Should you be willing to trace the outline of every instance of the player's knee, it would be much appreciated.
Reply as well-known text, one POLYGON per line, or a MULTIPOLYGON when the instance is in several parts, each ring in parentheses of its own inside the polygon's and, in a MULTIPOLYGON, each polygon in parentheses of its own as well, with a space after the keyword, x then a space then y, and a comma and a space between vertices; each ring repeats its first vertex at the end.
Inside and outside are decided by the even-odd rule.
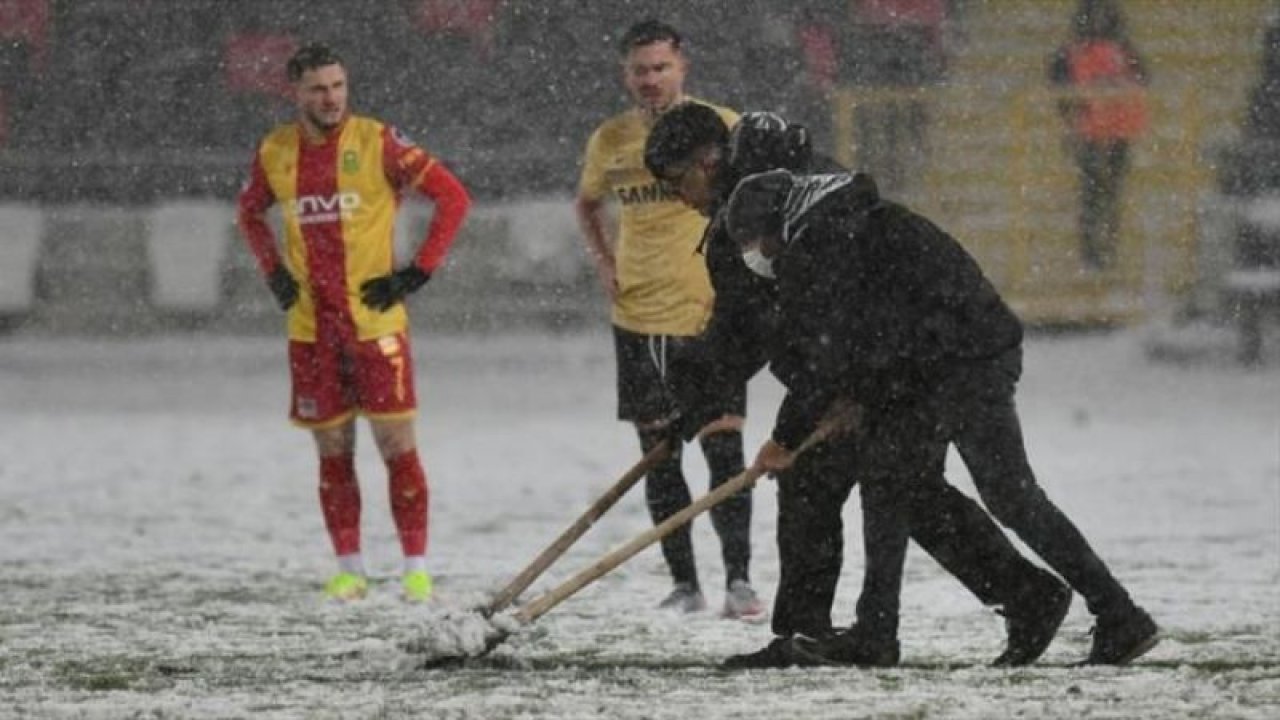
POLYGON ((312 433, 318 454, 322 457, 329 457, 353 453, 355 446, 355 437, 354 422, 346 422, 338 426, 314 429, 312 433))
POLYGON ((690 494, 678 462, 666 461, 650 470, 645 479, 645 493, 646 501, 652 517, 663 520, 688 505, 690 501, 690 494))
POLYGON ((376 444, 382 457, 388 460, 399 456, 416 448, 416 439, 412 421, 405 420, 370 422, 376 444))
MULTIPOLYGON (((642 424, 637 422, 636 427, 642 451, 647 454, 651 451, 660 443, 669 438, 671 434, 668 429, 666 421, 642 424)), ((671 459, 667 462, 674 461, 678 463, 682 453, 682 443, 674 440, 674 445, 671 449, 671 459)))

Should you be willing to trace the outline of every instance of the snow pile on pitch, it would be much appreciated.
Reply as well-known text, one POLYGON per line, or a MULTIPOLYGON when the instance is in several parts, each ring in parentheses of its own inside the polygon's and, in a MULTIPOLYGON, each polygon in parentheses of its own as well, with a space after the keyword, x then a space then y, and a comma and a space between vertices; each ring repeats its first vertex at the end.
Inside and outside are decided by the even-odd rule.
POLYGON ((491 642, 495 642, 519 628, 519 622, 509 615, 499 615, 492 618, 486 618, 478 612, 470 611, 447 610, 426 617, 417 629, 417 635, 404 645, 404 649, 427 660, 474 657, 485 653, 491 642))

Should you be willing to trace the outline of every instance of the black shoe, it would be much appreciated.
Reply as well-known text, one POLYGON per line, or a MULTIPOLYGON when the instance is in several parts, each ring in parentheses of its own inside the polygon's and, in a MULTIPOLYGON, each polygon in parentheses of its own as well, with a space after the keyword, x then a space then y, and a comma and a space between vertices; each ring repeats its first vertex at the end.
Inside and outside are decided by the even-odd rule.
POLYGON ((721 664, 721 668, 734 670, 749 669, 764 669, 813 666, 825 664, 805 655, 796 652, 795 643, 798 636, 789 636, 775 638, 763 648, 754 652, 729 656, 721 664))
POLYGON ((997 611, 1006 617, 1007 643, 1006 648, 991 664, 996 667, 1010 667, 1028 665, 1040 657, 1049 646, 1066 616, 1071 603, 1072 591, 1062 582, 1048 572, 1040 571, 1039 588, 1025 595, 1025 599, 997 611))
POLYGON ((1127 612, 1113 615, 1099 616, 1092 632, 1093 636, 1092 650, 1083 664, 1090 665, 1124 665, 1141 656, 1153 648, 1160 641, 1159 628, 1147 612, 1137 607, 1127 612))
POLYGON ((856 624, 851 628, 824 639, 816 640, 797 636, 794 644, 796 653, 805 656, 812 664, 831 665, 851 665, 859 667, 891 667, 898 664, 900 657, 900 646, 898 640, 892 637, 878 637, 861 630, 856 624))

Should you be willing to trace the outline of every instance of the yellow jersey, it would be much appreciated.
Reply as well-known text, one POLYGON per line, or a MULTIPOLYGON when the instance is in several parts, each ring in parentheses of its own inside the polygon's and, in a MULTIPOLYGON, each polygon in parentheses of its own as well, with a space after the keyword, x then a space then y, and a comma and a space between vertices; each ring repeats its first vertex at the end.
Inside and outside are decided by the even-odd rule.
MULTIPOLYGON (((612 322, 625 330, 641 334, 691 336, 701 332, 709 317, 714 296, 703 256, 697 250, 707 220, 687 206, 653 177, 643 165, 644 144, 654 123, 636 107, 605 120, 591 135, 584 154, 579 189, 581 196, 598 201, 612 195, 618 203, 619 226, 615 243, 615 256, 618 293, 612 311, 612 322)), ((737 124, 737 112, 704 102, 718 112, 730 128, 737 124)))

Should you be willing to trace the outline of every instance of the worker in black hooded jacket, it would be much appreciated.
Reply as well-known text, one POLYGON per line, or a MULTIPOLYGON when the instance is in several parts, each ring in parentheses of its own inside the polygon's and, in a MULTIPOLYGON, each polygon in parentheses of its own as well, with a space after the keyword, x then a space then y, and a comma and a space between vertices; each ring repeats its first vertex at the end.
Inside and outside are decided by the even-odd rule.
MULTIPOLYGON (((890 497, 888 507, 906 508, 943 468, 948 445, 955 445, 989 511, 1083 596, 1096 621, 1088 664, 1124 664, 1148 651, 1159 639, 1157 624, 1132 599, 1074 525, 1042 491, 1028 462, 1013 396, 1021 371, 1022 325, 960 243, 924 217, 896 203, 882 200, 869 177, 846 174, 799 176, 780 169, 747 177, 735 188, 726 209, 726 227, 753 271, 776 280, 780 313, 782 378, 787 391, 771 436, 758 453, 754 466, 769 472, 785 471, 795 451, 837 400, 853 398, 864 412, 858 474, 864 488, 882 488, 890 497)), ((800 650, 835 660, 877 643, 896 626, 878 621, 895 615, 907 534, 889 523, 880 537, 868 537, 868 573, 884 580, 873 596, 859 598, 859 625, 833 638, 800 644, 800 650)))
MULTIPOLYGON (((651 173, 669 183, 686 202, 713 218, 701 243, 717 298, 709 327, 669 365, 667 379, 682 413, 675 424, 687 440, 716 418, 717 394, 746 381, 769 363, 782 378, 799 373, 776 342, 781 336, 776 282, 750 271, 726 229, 723 207, 735 184, 746 174, 779 166, 799 171, 838 168, 832 161, 813 157, 805 130, 772 113, 745 113, 731 133, 718 116, 690 103, 667 111, 652 129, 646 148, 646 163, 651 173)), ((833 635, 831 610, 843 560, 843 528, 841 511, 856 480, 857 439, 848 435, 821 442, 808 451, 779 479, 777 539, 781 571, 771 625, 776 638, 760 651, 729 657, 727 667, 770 667, 827 662, 825 658, 796 652, 797 638, 828 638, 833 635)), ((1030 663, 1044 651, 1065 614, 1069 593, 1058 580, 1023 558, 976 503, 946 483, 940 469, 906 509, 913 538, 987 605, 1004 605, 1009 622, 1009 645, 997 661, 1008 666, 1030 663)), ((898 661, 896 590, 893 607, 883 613, 877 603, 859 603, 860 614, 884 614, 895 630, 891 642, 865 646, 845 659, 860 665, 892 665, 898 661)), ((883 534, 882 526, 908 527, 897 508, 883 510, 882 487, 863 485, 864 528, 883 534)), ((881 574, 867 574, 863 596, 874 600, 885 596, 881 574)))

